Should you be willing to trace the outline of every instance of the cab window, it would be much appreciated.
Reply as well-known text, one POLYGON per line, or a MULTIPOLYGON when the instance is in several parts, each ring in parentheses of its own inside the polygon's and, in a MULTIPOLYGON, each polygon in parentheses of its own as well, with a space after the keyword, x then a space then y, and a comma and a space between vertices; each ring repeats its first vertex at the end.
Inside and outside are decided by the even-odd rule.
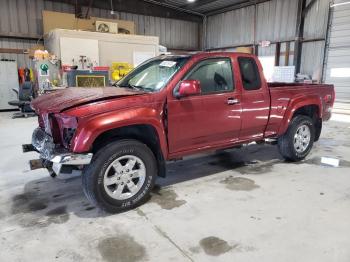
POLYGON ((209 59, 199 62, 190 72, 185 78, 185 80, 197 80, 200 82, 202 95, 203 94, 218 93, 222 92, 233 91, 234 89, 232 70, 230 59, 226 58, 222 58, 218 59, 209 59))
POLYGON ((254 59, 249 57, 239 57, 238 60, 239 65, 240 69, 242 82, 243 84, 243 88, 248 91, 255 90, 257 90, 261 88, 261 81, 259 71, 256 63, 254 59))

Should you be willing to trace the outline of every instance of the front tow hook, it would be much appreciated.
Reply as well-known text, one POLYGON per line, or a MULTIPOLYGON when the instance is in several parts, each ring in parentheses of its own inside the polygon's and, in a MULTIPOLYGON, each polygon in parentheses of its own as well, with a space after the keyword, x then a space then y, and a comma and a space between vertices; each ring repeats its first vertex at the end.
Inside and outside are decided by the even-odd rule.
POLYGON ((23 153, 30 152, 34 152, 32 151, 38 152, 36 148, 31 144, 24 144, 23 143, 22 148, 23 153))

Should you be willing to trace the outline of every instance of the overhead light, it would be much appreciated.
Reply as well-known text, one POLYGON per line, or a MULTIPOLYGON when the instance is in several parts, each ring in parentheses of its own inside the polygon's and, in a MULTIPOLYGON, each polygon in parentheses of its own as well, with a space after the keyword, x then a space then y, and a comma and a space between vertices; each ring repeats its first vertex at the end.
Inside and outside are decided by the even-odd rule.
POLYGON ((187 0, 187 2, 192 3, 196 1, 197 0, 187 0))
POLYGON ((113 6, 113 0, 110 1, 111 5, 111 9, 110 14, 112 15, 116 14, 115 13, 113 6))

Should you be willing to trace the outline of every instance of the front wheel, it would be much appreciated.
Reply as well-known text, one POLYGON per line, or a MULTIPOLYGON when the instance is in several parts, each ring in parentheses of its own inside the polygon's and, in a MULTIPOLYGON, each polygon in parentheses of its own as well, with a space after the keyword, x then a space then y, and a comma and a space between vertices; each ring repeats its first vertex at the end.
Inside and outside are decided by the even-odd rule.
POLYGON ((89 201, 93 204, 108 212, 112 213, 119 212, 134 208, 143 203, 148 199, 151 190, 154 184, 157 174, 157 167, 156 160, 152 151, 144 144, 135 140, 120 140, 107 145, 99 150, 88 167, 84 170, 82 178, 84 192, 89 201))
POLYGON ((305 158, 310 152, 314 142, 315 138, 315 127, 313 122, 311 118, 307 116, 302 115, 298 115, 293 118, 285 134, 278 139, 278 144, 279 150, 282 156, 287 160, 296 162, 301 160, 305 158))

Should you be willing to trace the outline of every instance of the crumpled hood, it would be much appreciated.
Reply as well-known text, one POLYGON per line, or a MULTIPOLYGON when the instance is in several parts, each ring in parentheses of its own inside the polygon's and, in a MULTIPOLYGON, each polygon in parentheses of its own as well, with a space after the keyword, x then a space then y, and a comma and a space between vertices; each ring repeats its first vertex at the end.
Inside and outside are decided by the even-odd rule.
POLYGON ((31 105, 35 110, 38 114, 45 113, 57 113, 72 107, 86 104, 103 100, 127 96, 139 95, 144 93, 140 91, 124 88, 113 87, 97 88, 91 88, 71 87, 63 90, 55 91, 51 93, 40 96, 32 101, 31 105))

